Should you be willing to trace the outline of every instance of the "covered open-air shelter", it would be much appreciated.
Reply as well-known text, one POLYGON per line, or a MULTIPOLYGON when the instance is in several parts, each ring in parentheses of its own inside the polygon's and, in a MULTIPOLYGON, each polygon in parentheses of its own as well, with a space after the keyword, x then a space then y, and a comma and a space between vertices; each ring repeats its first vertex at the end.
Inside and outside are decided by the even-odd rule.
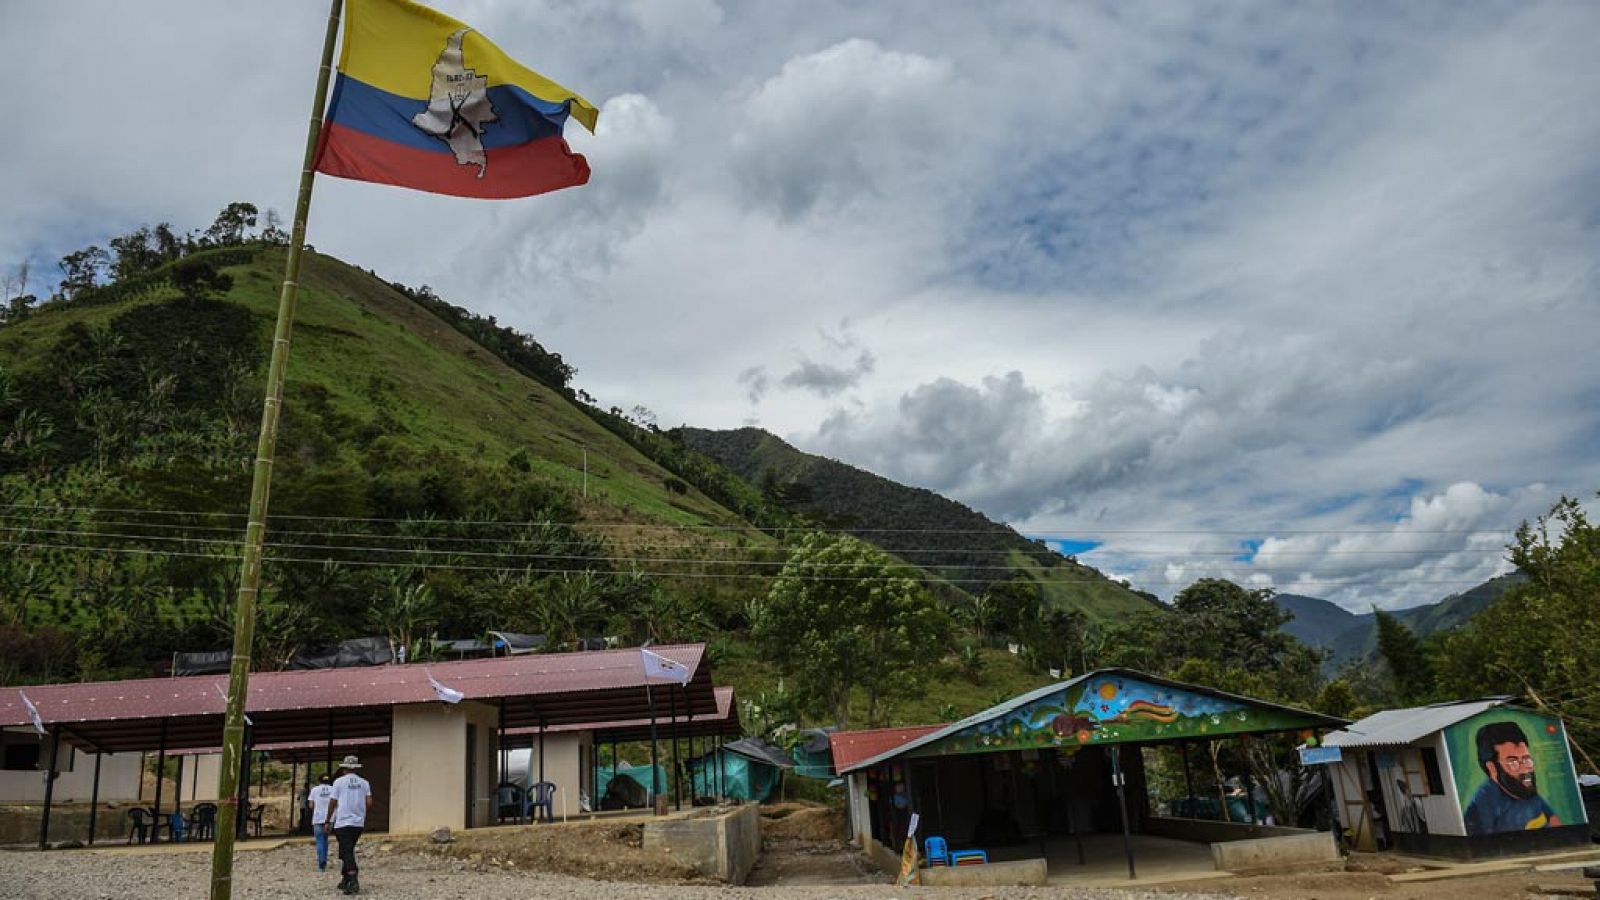
POLYGON ((674 770, 682 771, 678 763, 742 733, 733 687, 714 687, 715 712, 707 716, 684 700, 688 686, 654 684, 648 704, 653 715, 629 719, 598 719, 584 722, 506 729, 502 745, 504 758, 503 770, 524 788, 535 781, 556 783, 558 792, 578 785, 594 808, 607 808, 603 801, 611 778, 603 778, 599 748, 610 743, 611 777, 618 776, 618 745, 650 744, 649 777, 644 785, 648 803, 671 786, 675 806, 681 807, 686 788, 692 806, 696 796, 684 777, 668 782, 661 779, 662 761, 661 742, 666 742, 666 756, 674 770), (519 759, 517 750, 526 749, 519 759), (519 780, 516 772, 527 776, 519 780))
MULTIPOLYGON (((499 736, 508 729, 557 727, 599 722, 649 720, 663 682, 648 677, 638 648, 373 667, 257 673, 252 675, 247 703, 247 752, 266 745, 302 745, 368 738, 387 738, 390 751, 388 812, 391 831, 420 831, 439 826, 468 827, 493 822, 499 736)), ((0 726, 43 726, 51 748, 41 765, 48 777, 40 827, 40 847, 48 844, 51 792, 62 742, 90 754, 155 753, 160 761, 171 749, 218 747, 222 742, 227 675, 0 688, 0 726)), ((686 683, 670 685, 683 717, 716 718, 718 707, 702 643, 652 648, 683 667, 686 683)), ((161 810, 162 779, 157 780, 155 809, 161 810)), ((238 809, 238 798, 222 801, 238 809)), ((250 779, 241 778, 241 795, 250 779)))
MULTIPOLYGON (((982 849, 992 863, 1029 860, 1029 869, 1056 878, 1103 861, 1089 856, 1117 845, 1129 879, 1137 877, 1136 847, 1176 842, 1205 844, 1303 833, 1298 829, 1264 827, 1264 809, 1246 822, 1210 821, 1154 813, 1149 800, 1142 749, 1169 745, 1181 751, 1188 796, 1195 799, 1216 786, 1206 745, 1286 732, 1303 734, 1344 725, 1343 719, 1125 669, 1104 669, 1032 691, 947 726, 837 733, 832 738, 836 770, 847 778, 852 833, 864 848, 897 857, 914 813, 920 818, 919 837, 942 836, 951 849, 982 849)), ((1317 853, 1334 852, 1332 840, 1305 840, 1317 853)))

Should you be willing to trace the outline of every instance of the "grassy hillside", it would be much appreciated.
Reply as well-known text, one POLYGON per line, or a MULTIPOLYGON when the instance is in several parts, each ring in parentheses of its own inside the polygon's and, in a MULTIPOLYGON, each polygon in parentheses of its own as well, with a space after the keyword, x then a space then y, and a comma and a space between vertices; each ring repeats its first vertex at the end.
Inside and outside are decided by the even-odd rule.
MULTIPOLYGON (((520 371, 438 314, 370 274, 325 256, 305 259, 275 470, 263 640, 262 659, 269 665, 310 644, 374 633, 472 635, 491 627, 571 636, 612 632, 629 638, 696 637, 735 623, 744 603, 762 584, 750 568, 717 571, 706 559, 782 559, 774 540, 646 455, 558 389, 520 371)), ((0 330, 0 543, 0 631, 0 648, 36 678, 136 674, 178 651, 225 647, 240 537, 284 250, 259 244, 195 252, 176 264, 45 307, 0 330)))
POLYGON ((1104 576, 1033 541, 963 505, 925 489, 909 487, 847 464, 802 452, 762 429, 748 428, 724 431, 682 428, 668 434, 727 467, 790 510, 834 528, 849 530, 890 552, 939 575, 969 593, 981 593, 995 583, 1015 579, 1037 585, 1051 605, 1081 610, 1094 620, 1108 620, 1151 607, 1151 601, 1104 576))

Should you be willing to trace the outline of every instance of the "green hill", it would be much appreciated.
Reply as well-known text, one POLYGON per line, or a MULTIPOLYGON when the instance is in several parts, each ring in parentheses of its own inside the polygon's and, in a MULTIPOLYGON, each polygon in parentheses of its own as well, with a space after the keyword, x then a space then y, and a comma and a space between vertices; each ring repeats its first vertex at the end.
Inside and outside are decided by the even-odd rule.
POLYGON ((837 529, 846 530, 938 575, 967 592, 977 595, 996 583, 1014 579, 1038 585, 1046 600, 1059 607, 1080 609, 1093 620, 1108 620, 1155 606, 1155 601, 1103 576, 1099 571, 1072 560, 963 505, 929 490, 905 486, 853 466, 803 452, 759 428, 718 431, 684 427, 667 433, 735 472, 789 510, 837 529))
MULTIPOLYGON (((546 633, 558 642, 605 633, 629 641, 708 640, 721 678, 753 699, 781 680, 747 640, 749 600, 765 593, 790 530, 816 527, 683 441, 596 406, 567 385, 572 369, 532 339, 441 300, 318 253, 304 261, 274 478, 268 556, 255 660, 264 668, 282 664, 298 651, 373 633, 412 644, 431 633, 460 638, 493 629, 546 633)), ((81 287, 0 326, 0 547, 0 683, 146 675, 177 652, 229 646, 236 562, 285 249, 259 242, 219 247, 189 246, 184 254, 106 285, 81 287)), ((892 713, 897 722, 963 715, 1043 680, 1042 673, 1003 651, 985 650, 984 674, 957 671, 955 646, 929 648, 927 664, 944 684, 892 713)), ((1006 551, 1031 568, 1050 569, 1024 540, 1006 551)))

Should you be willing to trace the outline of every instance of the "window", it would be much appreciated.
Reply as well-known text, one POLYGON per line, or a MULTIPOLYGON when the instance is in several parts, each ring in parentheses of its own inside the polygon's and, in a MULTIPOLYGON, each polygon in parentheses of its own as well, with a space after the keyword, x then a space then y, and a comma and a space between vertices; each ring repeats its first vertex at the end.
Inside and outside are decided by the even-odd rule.
POLYGON ((7 733, 4 738, 3 761, 0 761, 0 769, 9 770, 35 771, 39 769, 41 761, 41 742, 36 736, 7 733))
POLYGON ((1436 749, 1432 747, 1425 747, 1420 749, 1420 753, 1429 795, 1444 795, 1444 787, 1436 749))

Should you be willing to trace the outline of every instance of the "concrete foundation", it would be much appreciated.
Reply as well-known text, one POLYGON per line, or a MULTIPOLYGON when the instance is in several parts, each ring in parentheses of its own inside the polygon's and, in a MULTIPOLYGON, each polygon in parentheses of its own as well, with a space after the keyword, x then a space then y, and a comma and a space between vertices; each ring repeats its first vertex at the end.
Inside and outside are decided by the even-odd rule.
POLYGON ((1214 843, 1210 845, 1216 869, 1238 874, 1276 869, 1313 867, 1339 861, 1341 859, 1333 834, 1326 832, 1310 832, 1300 834, 1214 843))
MULTIPOLYGON (((0 806, 0 845, 37 845, 42 806, 29 805, 25 806, 0 806)), ((88 841, 89 804, 52 804, 49 838, 50 842, 71 841, 88 841)), ((118 844, 126 841, 128 824, 127 810, 131 804, 101 804, 96 821, 96 841, 105 843, 118 844)))
POLYGON ((730 884, 744 884, 761 850, 760 812, 756 806, 749 805, 722 812, 696 813, 647 822, 643 830, 643 848, 663 851, 701 874, 716 878, 730 884))

